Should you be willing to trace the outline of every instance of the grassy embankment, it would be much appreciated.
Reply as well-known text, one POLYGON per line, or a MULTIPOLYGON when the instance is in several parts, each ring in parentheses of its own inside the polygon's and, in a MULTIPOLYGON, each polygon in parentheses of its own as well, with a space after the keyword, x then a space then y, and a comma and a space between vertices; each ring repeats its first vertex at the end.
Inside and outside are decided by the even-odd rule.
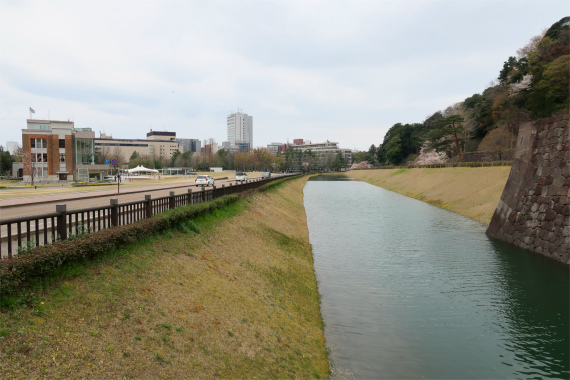
POLYGON ((418 199, 450 211, 455 212, 488 225, 497 206, 509 175, 511 166, 502 167, 462 168, 432 168, 357 170, 348 172, 348 176, 404 195, 413 198, 418 199))
POLYGON ((29 305, 0 310, 0 372, 6 378, 272 378, 294 377, 305 378, 328 377, 329 373, 318 294, 302 199, 303 179, 288 182, 277 189, 261 193, 195 220, 201 230, 199 234, 189 231, 171 231, 120 251, 111 253, 94 263, 69 267, 35 290, 29 305))

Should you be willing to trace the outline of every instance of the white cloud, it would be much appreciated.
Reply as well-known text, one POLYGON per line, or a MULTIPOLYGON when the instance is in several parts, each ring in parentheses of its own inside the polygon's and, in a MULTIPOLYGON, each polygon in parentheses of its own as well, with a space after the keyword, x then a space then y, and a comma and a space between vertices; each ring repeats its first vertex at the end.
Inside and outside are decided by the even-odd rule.
POLYGON ((238 108, 254 116, 254 145, 261 146, 271 142, 297 138, 338 141, 342 147, 365 149, 381 142, 387 129, 396 123, 420 122, 433 113, 484 89, 499 73, 503 62, 534 35, 566 15, 567 7, 565 1, 551 0, 547 4, 524 0, 515 7, 511 1, 392 1, 388 0, 330 1, 136 1, 132 0, 32 1, 4 1, 0 2, 0 123, 2 141, 20 141, 30 105, 36 110, 35 118, 74 119, 78 127, 88 127, 124 138, 143 138, 150 128, 176 131, 180 137, 226 139, 225 116, 238 108))

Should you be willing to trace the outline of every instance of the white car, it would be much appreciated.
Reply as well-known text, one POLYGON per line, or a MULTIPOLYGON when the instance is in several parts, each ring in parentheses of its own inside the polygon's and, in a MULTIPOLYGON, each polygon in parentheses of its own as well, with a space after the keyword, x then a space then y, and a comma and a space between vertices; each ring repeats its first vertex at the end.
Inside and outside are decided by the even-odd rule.
POLYGON ((201 185, 202 186, 213 186, 214 184, 214 180, 211 176, 207 175, 198 175, 195 181, 196 185, 197 186, 201 185))
POLYGON ((248 177, 246 173, 244 172, 236 172, 235 179, 237 181, 247 181, 248 179, 248 177))

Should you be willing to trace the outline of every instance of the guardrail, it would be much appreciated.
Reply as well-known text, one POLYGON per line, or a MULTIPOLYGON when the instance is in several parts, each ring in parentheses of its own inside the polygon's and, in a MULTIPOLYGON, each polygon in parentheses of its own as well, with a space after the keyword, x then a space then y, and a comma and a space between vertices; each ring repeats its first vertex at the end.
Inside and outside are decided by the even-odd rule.
POLYGON ((175 195, 175 191, 171 191, 169 196, 152 199, 151 195, 145 195, 144 200, 120 204, 116 198, 110 198, 110 205, 80 209, 68 210, 66 204, 56 204, 56 212, 38 215, 0 220, 0 228, 2 235, 0 246, 0 259, 11 258, 22 249, 28 249, 66 239, 81 234, 92 233, 116 226, 131 224, 177 207, 205 202, 225 195, 241 192, 258 187, 281 177, 273 177, 266 179, 254 179, 238 184, 224 185, 207 190, 195 191, 189 187, 186 194, 175 195))

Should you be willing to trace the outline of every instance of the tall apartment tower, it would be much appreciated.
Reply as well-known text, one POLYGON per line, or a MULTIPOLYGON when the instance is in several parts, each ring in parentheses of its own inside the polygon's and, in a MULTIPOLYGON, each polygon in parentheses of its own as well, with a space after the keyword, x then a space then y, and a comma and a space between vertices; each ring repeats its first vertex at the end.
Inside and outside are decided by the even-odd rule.
POLYGON ((231 144, 239 147, 240 151, 249 151, 253 146, 253 125, 252 116, 239 112, 228 115, 227 120, 227 141, 231 144))

